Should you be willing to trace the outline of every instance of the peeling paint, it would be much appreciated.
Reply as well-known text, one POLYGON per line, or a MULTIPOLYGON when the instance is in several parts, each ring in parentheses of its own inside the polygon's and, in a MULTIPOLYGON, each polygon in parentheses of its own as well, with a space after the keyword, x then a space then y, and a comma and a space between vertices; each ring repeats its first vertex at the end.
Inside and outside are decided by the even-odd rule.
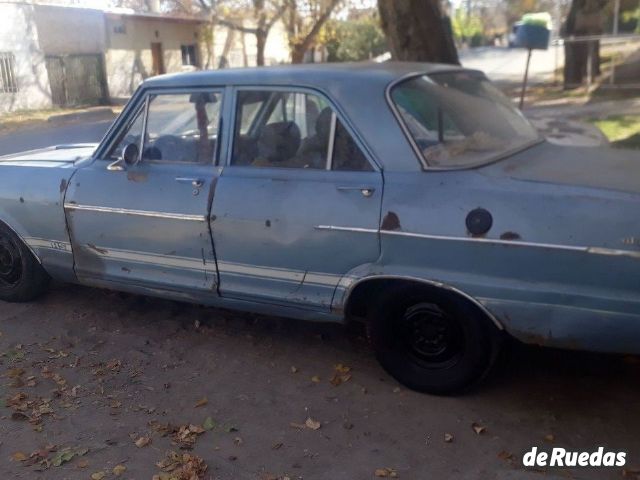
POLYGON ((127 173, 127 178, 129 181, 138 182, 146 182, 148 179, 148 174, 143 172, 130 171, 128 172, 127 173))
POLYGON ((500 237, 501 240, 521 240, 521 238, 520 234, 511 231, 507 231, 507 232, 502 233, 500 237))
POLYGON ((399 217, 395 212, 389 211, 383 219, 381 226, 381 230, 391 231, 396 230, 401 230, 401 226, 399 217))
POLYGON ((108 253, 108 250, 95 246, 94 244, 89 243, 85 245, 87 246, 86 247, 102 255, 104 255, 108 253))

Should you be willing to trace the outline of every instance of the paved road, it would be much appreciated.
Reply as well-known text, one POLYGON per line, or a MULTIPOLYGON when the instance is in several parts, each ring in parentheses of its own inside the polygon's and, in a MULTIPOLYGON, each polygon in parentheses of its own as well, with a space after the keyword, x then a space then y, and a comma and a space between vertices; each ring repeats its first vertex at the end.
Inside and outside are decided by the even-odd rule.
MULTIPOLYGON (((499 83, 504 82, 518 82, 522 80, 526 63, 527 52, 525 49, 500 47, 479 47, 460 52, 460 58, 463 66, 484 71, 489 78, 499 83)), ((554 70, 563 65, 563 49, 551 46, 547 51, 537 50, 533 51, 530 67, 529 76, 531 83, 541 83, 552 79, 554 70)))
POLYGON ((96 120, 88 122, 76 122, 64 124, 52 125, 46 124, 28 128, 12 130, 8 132, 4 132, 0 131, 0 155, 4 155, 58 144, 71 143, 84 143, 99 142, 106 131, 111 124, 113 120, 96 120))

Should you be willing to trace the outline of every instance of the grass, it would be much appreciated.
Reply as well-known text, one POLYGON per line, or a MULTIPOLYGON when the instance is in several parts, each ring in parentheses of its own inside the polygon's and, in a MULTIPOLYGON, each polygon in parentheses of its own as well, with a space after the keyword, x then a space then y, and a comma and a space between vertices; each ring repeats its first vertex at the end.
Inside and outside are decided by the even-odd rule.
POLYGON ((623 148, 640 149, 640 114, 638 115, 617 115, 604 118, 591 119, 590 121, 601 130, 611 143, 612 147, 623 148))

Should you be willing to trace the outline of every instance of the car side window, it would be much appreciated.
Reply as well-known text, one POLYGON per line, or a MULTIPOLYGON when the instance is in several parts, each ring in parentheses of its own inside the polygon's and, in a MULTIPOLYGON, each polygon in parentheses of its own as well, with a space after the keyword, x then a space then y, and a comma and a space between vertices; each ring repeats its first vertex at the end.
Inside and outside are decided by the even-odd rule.
POLYGON ((371 170, 371 166, 342 124, 336 120, 336 116, 326 100, 317 94, 301 92, 240 90, 237 95, 236 121, 231 164, 256 167, 320 169, 326 169, 329 161, 329 151, 334 127, 336 134, 333 153, 334 157, 333 170, 371 170))
POLYGON ((338 119, 336 123, 334 145, 334 149, 332 159, 332 170, 339 171, 373 171, 372 166, 360 148, 356 143, 351 135, 338 119))
POLYGON ((163 94, 149 96, 148 110, 142 157, 142 161, 153 161, 187 163, 212 163, 217 144, 221 99, 221 94, 209 92, 195 92, 197 93, 163 94))

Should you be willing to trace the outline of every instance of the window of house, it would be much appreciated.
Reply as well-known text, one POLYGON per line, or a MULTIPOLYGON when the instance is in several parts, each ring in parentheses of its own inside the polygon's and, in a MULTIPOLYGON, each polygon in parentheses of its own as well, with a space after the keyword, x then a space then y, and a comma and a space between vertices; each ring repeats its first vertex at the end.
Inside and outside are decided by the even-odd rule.
POLYGON ((18 87, 17 78, 15 74, 15 58, 12 53, 0 52, 0 93, 13 93, 18 92, 18 87))
POLYGON ((126 27, 124 23, 120 24, 117 24, 113 26, 113 32, 116 34, 126 34, 126 27))
POLYGON ((181 45, 182 63, 185 66, 197 66, 196 50, 196 46, 193 44, 189 45, 181 45))
POLYGON ((325 99, 321 96, 309 93, 276 91, 243 91, 237 94, 235 133, 231 163, 237 165, 260 167, 346 170, 357 171, 372 171, 370 164, 352 137, 339 120, 325 99))

